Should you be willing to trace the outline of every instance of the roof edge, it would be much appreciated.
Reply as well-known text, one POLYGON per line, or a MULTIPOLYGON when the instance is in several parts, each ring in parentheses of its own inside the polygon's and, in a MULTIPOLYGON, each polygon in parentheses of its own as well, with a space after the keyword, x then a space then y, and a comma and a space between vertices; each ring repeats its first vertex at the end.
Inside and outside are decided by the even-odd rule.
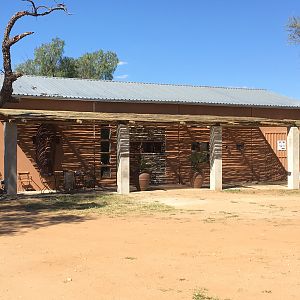
MULTIPOLYGON (((105 82, 109 82, 123 84, 131 84, 146 85, 167 86, 189 87, 200 88, 210 88, 221 89, 240 90, 251 90, 264 91, 268 91, 267 89, 261 88, 240 87, 222 86, 199 85, 187 84, 180 84, 164 83, 146 82, 128 81, 108 80, 104 80, 77 78, 55 77, 46 76, 26 75, 26 74, 21 77, 40 78, 50 79, 63 80, 72 80, 77 81, 77 80, 81 81, 100 82, 98 81, 105 82)), ((0 76, 4 76, 2 75, 0 74, 0 76)))
POLYGON ((183 106, 187 105, 206 106, 217 106, 234 107, 263 108, 286 109, 300 109, 300 101, 298 106, 268 105, 242 104, 227 103, 217 102, 183 102, 175 100, 173 101, 146 100, 134 99, 136 100, 122 99, 115 99, 83 98, 70 98, 54 96, 35 96, 15 94, 13 95, 21 99, 31 99, 50 100, 59 101, 57 100, 66 101, 71 101, 94 102, 100 102, 105 103, 109 102, 118 103, 122 103, 126 104, 130 103, 139 104, 152 104, 150 103, 160 104, 183 105, 183 106))

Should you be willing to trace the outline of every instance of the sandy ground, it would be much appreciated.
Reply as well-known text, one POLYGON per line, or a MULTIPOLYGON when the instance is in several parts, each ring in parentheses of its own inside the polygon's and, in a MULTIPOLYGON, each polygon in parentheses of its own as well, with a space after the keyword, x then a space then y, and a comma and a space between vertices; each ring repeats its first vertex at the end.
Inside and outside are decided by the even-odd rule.
POLYGON ((205 190, 194 190, 182 189, 134 193, 131 197, 137 201, 159 201, 177 207, 176 211, 165 213, 157 213, 147 216, 133 216, 113 217, 93 215, 89 216, 80 216, 30 215, 34 212, 10 211, 0 212, 5 216, 0 222, 5 222, 0 239, 0 299, 164 299, 192 299, 194 290, 206 287, 209 295, 224 299, 300 299, 300 193, 287 193, 278 189, 271 192, 265 191, 227 192, 215 193, 205 190))

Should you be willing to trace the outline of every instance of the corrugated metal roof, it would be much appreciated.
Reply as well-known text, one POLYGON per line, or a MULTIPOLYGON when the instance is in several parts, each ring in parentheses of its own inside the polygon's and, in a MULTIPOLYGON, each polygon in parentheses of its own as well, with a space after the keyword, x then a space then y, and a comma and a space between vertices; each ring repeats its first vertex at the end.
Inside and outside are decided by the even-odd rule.
MULTIPOLYGON (((275 107, 283 107, 300 108, 300 101, 265 90, 259 89, 197 86, 162 84, 140 83, 112 81, 60 78, 29 76, 23 76, 14 83, 14 96, 25 96, 47 98, 105 101, 110 102, 114 101, 127 102, 146 102, 169 103, 182 103, 222 105, 275 107)), ((0 76, 0 82, 4 79, 0 76)))

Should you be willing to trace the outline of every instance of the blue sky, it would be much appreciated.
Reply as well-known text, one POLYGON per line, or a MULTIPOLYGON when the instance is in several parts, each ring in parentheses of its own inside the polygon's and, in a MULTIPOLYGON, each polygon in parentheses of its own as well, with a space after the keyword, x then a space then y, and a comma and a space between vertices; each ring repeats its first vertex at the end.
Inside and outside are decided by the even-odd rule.
MULTIPOLYGON (((115 76, 116 80, 200 85, 252 87, 265 88, 300 100, 300 46, 290 45, 287 39, 286 25, 290 16, 300 15, 300 0, 186 0, 109 0, 104 1, 100 0, 65 0, 72 15, 66 15, 60 12, 41 18, 27 18, 18 23, 15 29, 15 34, 24 31, 35 31, 35 35, 27 38, 16 45, 13 50, 13 64, 19 63, 33 56, 34 48, 49 41, 54 37, 60 37, 66 41, 66 55, 75 57, 87 52, 103 49, 115 51, 124 64, 119 66, 115 76)), ((20 0, 1 0, 0 23, 1 36, 8 19, 14 12, 27 6, 20 0)), ((43 3, 47 1, 36 0, 43 3)))

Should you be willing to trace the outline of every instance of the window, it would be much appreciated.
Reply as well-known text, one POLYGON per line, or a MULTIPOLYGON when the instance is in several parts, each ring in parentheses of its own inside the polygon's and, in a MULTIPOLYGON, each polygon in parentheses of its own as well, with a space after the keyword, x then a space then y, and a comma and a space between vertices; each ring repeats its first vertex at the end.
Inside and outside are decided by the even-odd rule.
POLYGON ((101 141, 101 152, 108 152, 109 154, 110 150, 110 141, 101 141))
POLYGON ((191 146, 191 150, 193 151, 200 152, 205 151, 209 152, 209 142, 193 142, 191 146))
POLYGON ((145 153, 163 153, 163 143, 161 142, 143 142, 142 145, 142 152, 145 153))
POLYGON ((110 164, 110 154, 108 153, 101 153, 101 164, 107 165, 110 164))
POLYGON ((110 167, 106 167, 102 166, 101 169, 101 178, 110 178, 111 176, 111 169, 110 167))
POLYGON ((110 163, 111 153, 110 154, 111 146, 111 139, 110 141, 111 135, 111 131, 109 126, 107 125, 102 125, 100 131, 101 136, 100 149, 100 154, 101 152, 100 158, 101 166, 100 175, 101 173, 101 178, 111 178, 111 167, 110 163))
POLYGON ((144 141, 142 142, 132 142, 130 143, 131 149, 131 153, 164 153, 164 144, 163 142, 151 141, 144 141))
POLYGON ((108 128, 102 127, 101 130, 101 139, 105 140, 109 140, 110 138, 110 129, 108 128))
POLYGON ((209 142, 192 142, 191 147, 192 154, 193 153, 199 153, 196 155, 200 155, 198 158, 199 160, 201 156, 202 163, 203 162, 208 163, 210 159, 210 147, 209 142))

